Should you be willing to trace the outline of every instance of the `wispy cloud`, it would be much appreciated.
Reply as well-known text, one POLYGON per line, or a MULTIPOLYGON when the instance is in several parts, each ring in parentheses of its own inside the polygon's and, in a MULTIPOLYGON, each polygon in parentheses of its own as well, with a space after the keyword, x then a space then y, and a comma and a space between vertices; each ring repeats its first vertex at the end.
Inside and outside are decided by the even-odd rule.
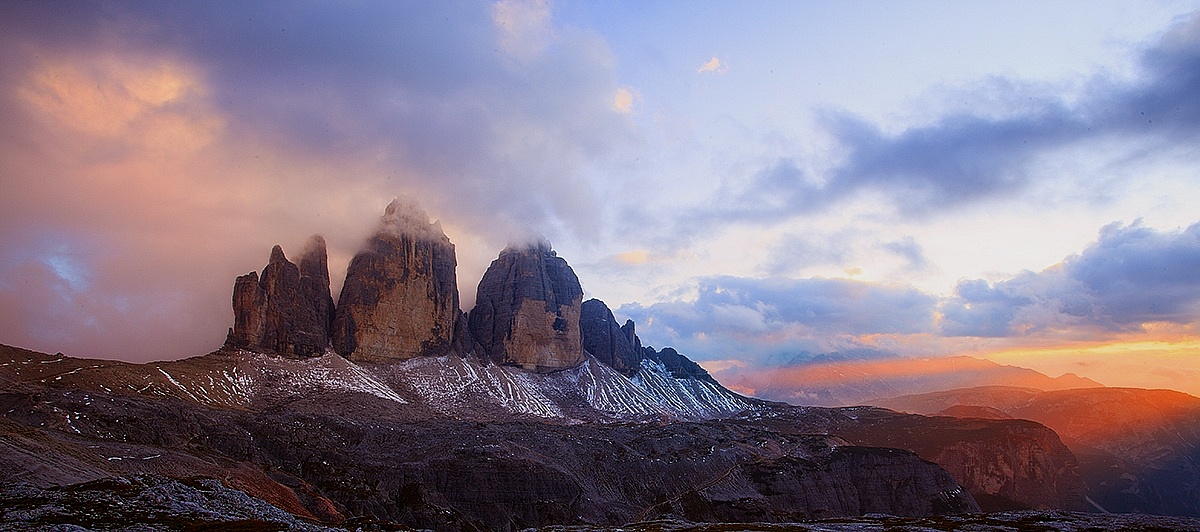
MULTIPOLYGON (((690 231, 698 224, 749 223, 772 224, 793 216, 837 208, 844 201, 865 193, 874 193, 901 217, 922 217, 988 201, 1018 197, 1045 178, 1039 163, 1046 156, 1066 150, 1093 149, 1093 155, 1124 165, 1159 156, 1198 159, 1194 147, 1200 135, 1200 57, 1200 15, 1178 25, 1138 56, 1136 78, 1121 80, 1098 76, 1072 91, 1078 96, 1062 97, 1059 88, 1000 78, 988 79, 953 96, 967 103, 986 96, 985 110, 967 108, 934 117, 931 121, 893 130, 841 109, 818 110, 818 123, 833 139, 832 158, 827 166, 814 168, 810 160, 830 157, 811 153, 773 158, 745 179, 718 191, 703 213, 685 223, 690 231)), ((1090 176, 1074 176, 1085 190, 1090 176)))
POLYGON ((727 65, 714 55, 713 57, 700 66, 697 70, 697 73, 706 74, 704 73, 722 74, 727 71, 727 65))
POLYGON ((694 297, 648 305, 630 304, 619 307, 618 313, 633 318, 649 343, 665 343, 710 356, 734 352, 754 358, 789 351, 829 351, 863 346, 854 342, 856 336, 879 334, 922 334, 933 330, 937 298, 905 285, 877 284, 851 280, 818 278, 804 279, 774 278, 761 279, 719 276, 699 279, 694 287, 694 297))

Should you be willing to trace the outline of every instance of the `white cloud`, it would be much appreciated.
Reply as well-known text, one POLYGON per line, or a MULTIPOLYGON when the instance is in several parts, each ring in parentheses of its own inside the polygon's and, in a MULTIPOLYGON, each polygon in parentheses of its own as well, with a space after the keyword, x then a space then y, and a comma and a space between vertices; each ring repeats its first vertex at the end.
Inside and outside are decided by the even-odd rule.
POLYGON ((544 0, 500 0, 493 7, 492 20, 501 33, 500 44, 506 52, 520 59, 527 60, 537 56, 546 48, 552 38, 551 17, 551 4, 544 0))

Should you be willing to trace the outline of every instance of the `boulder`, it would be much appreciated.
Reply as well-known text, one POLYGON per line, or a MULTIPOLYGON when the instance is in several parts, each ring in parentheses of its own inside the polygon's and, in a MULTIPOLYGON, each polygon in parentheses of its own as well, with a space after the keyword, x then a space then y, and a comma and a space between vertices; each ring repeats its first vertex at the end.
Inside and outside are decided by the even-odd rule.
POLYGON ((457 286, 455 248, 438 223, 431 223, 423 210, 410 200, 397 199, 388 205, 379 227, 367 244, 351 261, 337 305, 333 326, 333 347, 341 355, 358 362, 380 363, 403 360, 425 355, 434 356, 450 353, 455 339, 455 325, 461 313, 457 286))
POLYGON ((576 366, 585 360, 580 330, 580 317, 583 292, 577 277, 565 260, 557 256, 546 240, 506 247, 487 269, 478 287, 476 305, 469 315, 469 327, 479 356, 499 364, 514 365, 538 372, 548 372, 576 366))

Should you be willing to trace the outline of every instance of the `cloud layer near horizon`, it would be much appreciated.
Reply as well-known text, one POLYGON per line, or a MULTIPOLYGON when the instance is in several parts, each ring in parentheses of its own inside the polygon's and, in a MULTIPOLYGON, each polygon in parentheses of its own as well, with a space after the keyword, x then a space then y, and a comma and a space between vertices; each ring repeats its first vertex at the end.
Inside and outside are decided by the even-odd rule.
POLYGON ((708 277, 699 279, 686 297, 647 305, 627 304, 617 311, 636 320, 644 340, 677 346, 685 352, 723 353, 749 364, 765 364, 783 354, 851 352, 885 354, 931 354, 912 347, 917 342, 936 349, 951 345, 955 337, 1044 338, 1064 342, 1117 337, 1120 333, 1144 332, 1147 326, 1164 323, 1193 329, 1200 320, 1200 223, 1178 231, 1157 231, 1136 223, 1128 226, 1114 223, 1102 229, 1098 239, 1081 252, 1038 272, 1027 271, 997 282, 969 278, 959 282, 953 295, 942 298, 907 285, 871 283, 845 279, 708 277))

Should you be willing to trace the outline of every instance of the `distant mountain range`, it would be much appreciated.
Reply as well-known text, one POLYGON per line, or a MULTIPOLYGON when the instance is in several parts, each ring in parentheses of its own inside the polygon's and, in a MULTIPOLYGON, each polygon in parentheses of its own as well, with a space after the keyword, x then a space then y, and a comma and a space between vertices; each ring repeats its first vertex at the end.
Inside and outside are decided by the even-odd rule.
POLYGON ((907 358, 877 353, 868 358, 841 358, 821 357, 800 361, 768 370, 744 371, 735 366, 715 373, 716 378, 738 390, 753 390, 753 395, 760 398, 800 405, 843 406, 870 404, 877 399, 924 392, 982 386, 1012 386, 1046 390, 1100 387, 1101 383, 1069 373, 1053 378, 1031 369, 999 364, 988 360, 965 356, 926 358, 907 358))
POLYGON ((393 202, 365 247, 352 261, 336 305, 330 293, 324 241, 315 237, 295 264, 276 245, 265 268, 236 278, 232 298, 234 321, 223 347, 207 355, 176 361, 140 364, 73 358, 0 345, 0 522, 19 528, 56 526, 238 526, 251 529, 403 528, 513 530, 550 525, 608 527, 660 519, 695 522, 780 523, 869 514, 918 517, 1018 508, 1088 510, 1079 461, 1052 429, 1021 419, 960 419, 897 413, 883 408, 793 406, 735 394, 693 361, 670 348, 643 347, 631 320, 619 325, 603 301, 587 300, 571 267, 544 241, 509 245, 486 270, 470 314, 458 308, 454 248, 437 225, 410 203, 393 202))
POLYGON ((1095 388, 1045 391, 1018 387, 989 386, 912 395, 875 401, 877 405, 912 413, 963 418, 996 417, 1001 416, 1033 420, 1055 430, 1077 458, 1092 504, 1106 511, 1200 516, 1200 398, 1174 391, 1125 388, 1095 388))

